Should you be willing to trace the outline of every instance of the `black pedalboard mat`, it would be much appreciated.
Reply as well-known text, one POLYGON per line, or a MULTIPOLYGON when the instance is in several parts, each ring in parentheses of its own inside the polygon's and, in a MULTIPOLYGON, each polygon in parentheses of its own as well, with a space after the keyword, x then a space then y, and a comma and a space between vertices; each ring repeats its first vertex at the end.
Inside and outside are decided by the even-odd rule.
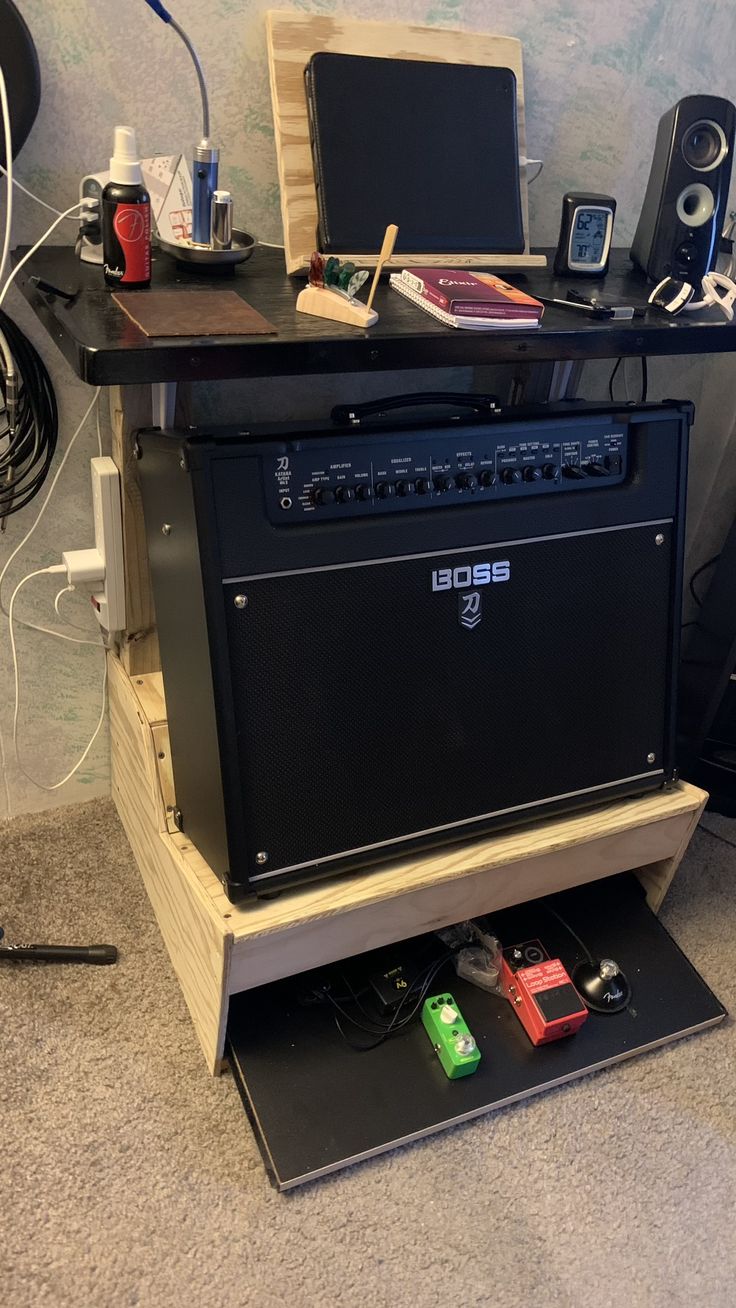
MULTIPOLYGON (((628 873, 493 914, 486 919, 505 948, 532 940, 570 973, 590 954, 595 960, 614 959, 632 990, 628 1007, 616 1013, 590 1013, 576 1034, 534 1047, 510 1003, 460 978, 439 939, 429 935, 240 994, 231 1000, 227 1044, 231 1066, 269 1174, 281 1191, 369 1157, 719 1023, 726 1011, 646 904, 641 884, 628 873), (477 1044, 481 1059, 473 1074, 449 1080, 418 1012, 416 1020, 378 1044, 374 1032, 386 985, 411 986, 416 977, 428 975, 438 962, 427 996, 451 995, 477 1044), (359 1052, 354 1045, 375 1045, 359 1052)), ((409 1001, 421 994, 418 981, 409 1001)))

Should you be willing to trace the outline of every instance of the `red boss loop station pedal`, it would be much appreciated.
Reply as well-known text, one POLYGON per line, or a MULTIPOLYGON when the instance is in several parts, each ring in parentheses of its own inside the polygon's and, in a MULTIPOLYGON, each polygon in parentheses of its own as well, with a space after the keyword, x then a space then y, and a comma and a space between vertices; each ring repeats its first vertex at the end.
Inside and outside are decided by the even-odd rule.
POLYGON ((503 949, 502 982, 504 992, 533 1045, 537 1046, 574 1034, 586 1020, 588 1011, 559 958, 551 958, 539 939, 533 939, 503 949))

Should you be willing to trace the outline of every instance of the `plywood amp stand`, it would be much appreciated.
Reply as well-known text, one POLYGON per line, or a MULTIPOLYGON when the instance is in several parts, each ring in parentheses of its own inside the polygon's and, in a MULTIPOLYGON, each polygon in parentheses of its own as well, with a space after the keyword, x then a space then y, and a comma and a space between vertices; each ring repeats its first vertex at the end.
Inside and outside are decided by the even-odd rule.
POLYGON ((687 783, 641 798, 628 799, 486 838, 285 893, 278 899, 234 906, 227 898, 219 880, 174 822, 175 793, 169 753, 165 696, 158 658, 131 431, 150 419, 150 389, 113 390, 114 451, 123 472, 127 582, 133 621, 119 655, 110 654, 110 710, 112 753, 112 791, 211 1072, 221 1067, 230 995, 466 918, 629 869, 637 869, 653 908, 658 909, 704 807, 705 793, 687 783))

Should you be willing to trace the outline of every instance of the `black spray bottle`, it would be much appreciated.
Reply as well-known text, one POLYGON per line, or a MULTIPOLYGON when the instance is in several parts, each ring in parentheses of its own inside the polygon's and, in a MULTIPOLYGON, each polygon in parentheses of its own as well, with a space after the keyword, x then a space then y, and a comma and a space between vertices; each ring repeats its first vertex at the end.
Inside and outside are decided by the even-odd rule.
POLYGON ((134 128, 119 125, 115 129, 114 155, 110 160, 110 179, 102 194, 103 263, 105 280, 108 285, 130 289, 150 286, 151 274, 151 226, 150 197, 143 184, 134 128))

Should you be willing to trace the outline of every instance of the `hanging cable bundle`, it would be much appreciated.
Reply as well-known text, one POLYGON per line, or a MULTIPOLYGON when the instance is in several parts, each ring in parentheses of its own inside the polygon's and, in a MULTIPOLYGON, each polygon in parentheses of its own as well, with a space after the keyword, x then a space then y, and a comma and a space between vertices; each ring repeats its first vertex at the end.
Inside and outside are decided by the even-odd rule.
POLYGON ((4 530, 7 517, 25 507, 40 490, 46 478, 56 447, 58 435, 58 415, 55 394, 47 369, 38 353, 25 335, 7 315, 0 311, 0 331, 9 345, 17 376, 14 395, 10 394, 6 375, 0 367, 0 396, 2 403, 0 410, 0 529, 4 530))

